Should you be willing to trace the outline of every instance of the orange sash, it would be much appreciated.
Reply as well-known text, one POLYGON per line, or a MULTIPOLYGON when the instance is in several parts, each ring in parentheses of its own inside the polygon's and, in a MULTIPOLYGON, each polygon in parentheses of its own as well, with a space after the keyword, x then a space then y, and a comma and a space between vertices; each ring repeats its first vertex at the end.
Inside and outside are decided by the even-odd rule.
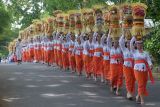
POLYGON ((132 64, 132 68, 134 64, 134 62, 133 58, 125 58, 124 61, 130 61, 132 64))
POLYGON ((79 51, 80 51, 80 55, 84 54, 83 53, 83 49, 81 48, 76 49, 79 51))
POLYGON ((70 46, 69 48, 74 48, 74 46, 70 46))
POLYGON ((63 51, 61 52, 67 52, 69 50, 66 48, 62 48, 63 51))
POLYGON ((123 59, 122 54, 114 54, 116 55, 111 55, 111 58, 118 61, 120 63, 124 62, 123 61, 123 59))
POLYGON ((70 55, 71 53, 72 55, 72 51, 70 49, 74 49, 74 45, 71 45, 69 48, 70 55))
POLYGON ((103 49, 101 48, 97 48, 96 47, 95 52, 103 52, 103 49))
POLYGON ((116 55, 111 55, 111 58, 115 59, 119 59, 122 58, 122 54, 114 54, 116 55))
POLYGON ((110 53, 108 52, 104 52, 104 56, 110 56, 110 53))

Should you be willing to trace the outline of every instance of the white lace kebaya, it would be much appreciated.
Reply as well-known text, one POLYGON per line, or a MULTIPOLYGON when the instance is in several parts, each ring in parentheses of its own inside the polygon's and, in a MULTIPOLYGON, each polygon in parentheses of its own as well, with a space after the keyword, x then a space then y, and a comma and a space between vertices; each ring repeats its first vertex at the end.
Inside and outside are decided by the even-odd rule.
POLYGON ((127 67, 133 67, 133 61, 128 61, 127 59, 132 59, 133 60, 133 55, 131 51, 127 48, 125 46, 125 42, 124 35, 122 35, 119 41, 119 44, 121 49, 123 53, 124 63, 123 65, 127 67))
MULTIPOLYGON (((133 56, 135 61, 138 60, 143 60, 148 61, 146 62, 150 65, 148 66, 152 66, 152 63, 149 55, 148 52, 144 51, 140 52, 139 50, 132 48, 134 47, 133 44, 136 40, 136 38, 134 37, 132 37, 130 44, 132 51, 133 56)), ((144 72, 142 71, 147 71, 147 69, 146 64, 142 62, 143 63, 135 63, 134 66, 134 70, 140 71, 144 72)))
POLYGON ((110 57, 110 63, 113 64, 117 64, 121 63, 121 58, 120 60, 116 58, 112 58, 112 56, 117 55, 122 55, 122 51, 121 51, 120 47, 114 48, 112 45, 110 36, 108 35, 107 39, 108 45, 108 46, 110 49, 110 55, 111 59, 110 57))

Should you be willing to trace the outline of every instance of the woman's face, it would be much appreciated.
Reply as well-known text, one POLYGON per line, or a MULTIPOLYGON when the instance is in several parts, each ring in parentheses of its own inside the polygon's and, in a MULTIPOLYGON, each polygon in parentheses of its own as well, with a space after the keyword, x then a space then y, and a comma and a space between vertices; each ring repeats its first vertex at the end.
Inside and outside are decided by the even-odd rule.
POLYGON ((107 38, 105 38, 104 41, 105 44, 107 44, 107 38))
POLYGON ((126 43, 126 47, 129 48, 130 48, 130 41, 127 41, 126 43))
POLYGON ((100 42, 101 38, 101 35, 98 35, 97 37, 97 41, 100 42))
POLYGON ((62 39, 66 42, 67 41, 66 38, 64 38, 62 39))
POLYGON ((89 40, 92 41, 93 37, 93 35, 89 35, 89 40))
POLYGON ((137 48, 138 50, 143 49, 143 43, 136 43, 137 48))
POLYGON ((30 42, 33 43, 33 38, 32 39, 31 37, 30 42))
POLYGON ((74 42, 75 39, 75 35, 73 34, 71 34, 71 38, 74 42))
POLYGON ((88 40, 88 36, 85 36, 84 39, 85 41, 88 40))
POLYGON ((89 40, 92 40, 93 36, 93 32, 90 32, 88 35, 89 40))
POLYGON ((116 49, 117 48, 119 43, 117 42, 119 41, 114 41, 113 45, 116 49))
POLYGON ((78 37, 77 40, 77 41, 80 45, 81 42, 80 37, 78 37))
POLYGON ((98 16, 96 17, 102 17, 103 14, 99 12, 100 13, 95 14, 98 16))

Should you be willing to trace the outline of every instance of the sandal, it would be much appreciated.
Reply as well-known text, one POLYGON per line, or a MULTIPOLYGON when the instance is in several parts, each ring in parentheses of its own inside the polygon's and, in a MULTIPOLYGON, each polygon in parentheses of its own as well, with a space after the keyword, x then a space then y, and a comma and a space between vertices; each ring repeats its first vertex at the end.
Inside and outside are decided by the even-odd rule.
POLYGON ((137 104, 141 104, 140 98, 137 94, 136 98, 136 102, 137 104))
POLYGON ((144 101, 141 101, 140 104, 143 105, 144 105, 144 101))

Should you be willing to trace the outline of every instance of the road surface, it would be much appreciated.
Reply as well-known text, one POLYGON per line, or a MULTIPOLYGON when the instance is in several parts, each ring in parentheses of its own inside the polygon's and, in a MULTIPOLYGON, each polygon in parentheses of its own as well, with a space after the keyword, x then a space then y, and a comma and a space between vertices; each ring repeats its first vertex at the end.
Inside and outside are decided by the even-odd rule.
MULTIPOLYGON (((109 92, 109 88, 108 86, 104 84, 99 82, 95 82, 92 80, 87 80, 84 76, 80 77, 79 77, 75 74, 70 73, 69 71, 65 72, 62 72, 59 68, 55 67, 49 67, 45 65, 35 64, 23 64, 19 66, 15 64, 0 64, 0 107, 140 107, 140 105, 136 104, 135 101, 130 101, 126 100, 125 95, 124 93, 123 94, 123 95, 118 97, 109 92)), ((148 84, 149 94, 150 94, 146 99, 145 97, 146 103, 143 107, 160 107, 160 81, 156 81, 155 85, 148 84)), ((123 92, 125 91, 123 88, 123 92)))

